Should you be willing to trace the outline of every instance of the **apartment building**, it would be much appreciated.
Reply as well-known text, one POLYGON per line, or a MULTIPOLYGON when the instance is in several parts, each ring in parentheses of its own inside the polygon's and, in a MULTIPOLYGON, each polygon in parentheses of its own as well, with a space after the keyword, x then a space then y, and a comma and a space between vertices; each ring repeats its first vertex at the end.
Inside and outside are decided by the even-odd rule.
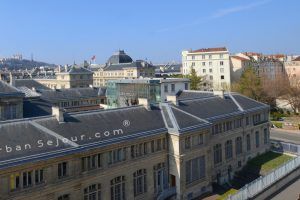
POLYGON ((191 73, 191 68, 195 69, 197 75, 203 77, 203 82, 200 89, 207 90, 222 90, 220 89, 230 90, 231 79, 230 74, 230 70, 229 53, 226 47, 221 47, 219 48, 205 48, 196 50, 182 51, 182 71, 183 75, 187 75, 191 73))
POLYGON ((66 66, 62 69, 59 65, 58 71, 55 75, 54 78, 50 78, 34 79, 38 82, 44 85, 49 88, 54 89, 60 89, 77 88, 81 88, 88 87, 92 85, 93 85, 93 72, 92 72, 86 68, 75 65, 74 65, 70 67, 66 66))
POLYGON ((54 200, 109 199, 113 200, 134 199, 191 199, 202 195, 212 190, 212 182, 223 184, 233 177, 234 172, 238 171, 246 164, 247 160, 269 149, 269 106, 235 93, 211 92, 194 92, 184 91, 178 96, 168 96, 169 101, 156 107, 149 106, 147 100, 141 101, 143 105, 101 111, 70 113, 64 113, 58 108, 53 108, 53 116, 48 116, 14 121, 0 122, 0 131, 1 136, 0 145, 0 199, 12 200, 54 200))
POLYGON ((154 66, 146 61, 142 60, 138 60, 134 61, 133 60, 130 56, 126 54, 124 50, 120 50, 114 54, 110 57, 105 65, 105 66, 99 68, 94 71, 93 79, 94 81, 94 86, 97 87, 106 86, 108 80, 128 79, 133 79, 141 77, 154 77, 155 75, 155 66, 154 66))
POLYGON ((287 75, 289 79, 290 84, 293 86, 299 86, 300 82, 300 56, 290 61, 285 61, 284 63, 284 67, 287 75))

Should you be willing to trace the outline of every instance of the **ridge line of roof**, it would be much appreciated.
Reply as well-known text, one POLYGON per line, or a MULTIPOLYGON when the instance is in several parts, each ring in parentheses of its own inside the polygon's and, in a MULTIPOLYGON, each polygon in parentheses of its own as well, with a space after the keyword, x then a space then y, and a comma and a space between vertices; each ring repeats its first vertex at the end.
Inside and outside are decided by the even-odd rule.
POLYGON ((229 91, 228 95, 236 105, 240 111, 244 111, 243 107, 240 105, 230 92, 229 91))
POLYGON ((206 120, 196 116, 192 114, 182 110, 174 106, 170 106, 173 108, 179 111, 192 117, 198 120, 206 123, 210 123, 210 122, 206 120))

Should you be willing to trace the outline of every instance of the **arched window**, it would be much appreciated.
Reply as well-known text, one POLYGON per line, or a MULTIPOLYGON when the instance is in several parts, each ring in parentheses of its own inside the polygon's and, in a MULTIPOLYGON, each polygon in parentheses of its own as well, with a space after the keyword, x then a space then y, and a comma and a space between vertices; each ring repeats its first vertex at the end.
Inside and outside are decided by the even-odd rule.
POLYGON ((101 184, 93 184, 91 185, 87 186, 89 187, 84 188, 84 200, 101 200, 101 184))
POLYGON ((141 169, 139 170, 135 172, 134 171, 133 177, 134 175, 134 196, 138 196, 139 195, 147 192, 147 184, 146 173, 146 169, 141 169))
POLYGON ((225 159, 231 159, 233 155, 233 152, 232 147, 233 149, 232 144, 232 140, 227 140, 225 144, 225 159))
POLYGON ((164 189, 167 184, 165 168, 165 164, 164 163, 160 163, 158 164, 153 167, 154 173, 154 184, 155 192, 160 193, 164 189))
POLYGON ((241 137, 237 137, 236 140, 236 155, 238 155, 242 153, 242 138, 241 137))
POLYGON ((121 176, 117 177, 111 180, 111 200, 125 200, 125 176, 121 176))

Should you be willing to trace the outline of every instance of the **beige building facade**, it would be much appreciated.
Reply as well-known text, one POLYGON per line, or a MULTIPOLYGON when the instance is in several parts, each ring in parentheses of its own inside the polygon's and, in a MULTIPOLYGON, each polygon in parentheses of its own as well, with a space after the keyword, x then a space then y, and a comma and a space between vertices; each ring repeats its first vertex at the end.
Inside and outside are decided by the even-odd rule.
POLYGON ((126 79, 135 79, 141 77, 154 77, 155 75, 155 67, 151 64, 146 61, 142 60, 139 60, 133 61, 131 57, 126 54, 123 50, 120 50, 110 57, 105 65, 106 66, 101 67, 95 71, 94 72, 93 78, 94 86, 97 87, 107 86, 107 81, 111 80, 126 79))
POLYGON ((201 87, 205 90, 222 90, 220 89, 230 90, 231 79, 230 72, 229 52, 224 46, 220 48, 210 48, 194 50, 186 51, 182 51, 182 71, 183 75, 187 75, 191 73, 191 68, 195 69, 197 75, 203 77, 203 83, 201 87))

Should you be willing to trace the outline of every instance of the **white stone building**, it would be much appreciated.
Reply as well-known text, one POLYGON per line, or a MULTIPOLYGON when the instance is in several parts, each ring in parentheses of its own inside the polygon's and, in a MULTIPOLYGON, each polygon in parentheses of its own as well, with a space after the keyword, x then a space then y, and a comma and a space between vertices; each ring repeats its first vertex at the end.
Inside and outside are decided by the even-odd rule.
POLYGON ((186 51, 182 51, 182 71, 183 75, 187 75, 191 73, 191 69, 194 68, 199 76, 203 77, 202 90, 217 90, 222 89, 229 90, 231 82, 230 75, 230 70, 229 53, 226 47, 221 47, 219 48, 207 48, 195 50, 186 51))

